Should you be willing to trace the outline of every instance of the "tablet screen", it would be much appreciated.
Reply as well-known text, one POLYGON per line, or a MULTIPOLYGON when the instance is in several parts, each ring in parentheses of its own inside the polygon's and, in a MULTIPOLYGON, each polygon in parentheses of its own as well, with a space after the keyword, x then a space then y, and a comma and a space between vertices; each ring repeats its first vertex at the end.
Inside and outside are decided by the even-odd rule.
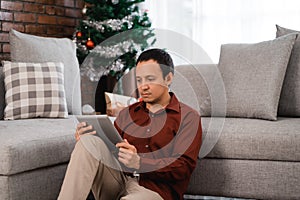
POLYGON ((76 116, 79 122, 86 122, 88 126, 89 125, 92 125, 94 131, 95 130, 96 131, 96 135, 98 136, 105 142, 108 147, 109 148, 115 150, 116 147, 115 146, 116 144, 123 141, 123 140, 119 133, 114 126, 112 122, 107 115, 82 115, 80 116, 76 116))

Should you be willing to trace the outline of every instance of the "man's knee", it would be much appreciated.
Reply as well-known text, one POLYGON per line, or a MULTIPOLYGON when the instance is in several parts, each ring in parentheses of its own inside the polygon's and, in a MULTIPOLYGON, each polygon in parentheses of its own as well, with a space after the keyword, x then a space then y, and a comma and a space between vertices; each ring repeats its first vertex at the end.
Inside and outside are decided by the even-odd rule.
POLYGON ((117 160, 113 157, 112 153, 108 148, 103 140, 99 137, 92 135, 82 135, 80 138, 79 142, 83 145, 87 152, 88 152, 96 159, 106 165, 110 167, 115 169, 119 169, 119 166, 117 160))
POLYGON ((83 135, 79 138, 81 139, 77 142, 80 142, 83 146, 84 148, 94 156, 96 156, 96 159, 99 160, 100 160, 98 156, 103 152, 108 151, 106 146, 102 139, 96 136, 92 135, 83 135))

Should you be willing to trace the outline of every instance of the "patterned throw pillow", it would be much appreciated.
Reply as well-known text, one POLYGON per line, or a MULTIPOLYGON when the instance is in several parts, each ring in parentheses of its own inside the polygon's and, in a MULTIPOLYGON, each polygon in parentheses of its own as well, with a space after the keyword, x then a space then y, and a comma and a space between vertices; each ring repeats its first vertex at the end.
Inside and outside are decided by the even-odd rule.
POLYGON ((4 120, 10 120, 40 117, 59 118, 66 118, 68 115, 64 87, 64 65, 61 63, 48 62, 44 63, 27 63, 3 61, 4 80, 6 92, 5 95, 6 106, 4 112, 4 120))

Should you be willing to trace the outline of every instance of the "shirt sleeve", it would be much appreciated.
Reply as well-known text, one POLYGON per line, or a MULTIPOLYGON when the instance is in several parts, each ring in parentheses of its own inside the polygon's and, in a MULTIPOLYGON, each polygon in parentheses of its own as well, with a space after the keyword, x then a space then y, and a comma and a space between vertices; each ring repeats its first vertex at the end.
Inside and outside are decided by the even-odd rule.
POLYGON ((122 113, 125 113, 125 110, 127 113, 129 108, 127 107, 125 108, 122 110, 121 110, 119 114, 116 118, 114 122, 114 125, 116 129, 119 133, 122 138, 123 138, 123 132, 124 126, 124 122, 126 122, 126 116, 128 116, 122 113))
POLYGON ((182 121, 181 125, 174 139, 174 143, 172 146, 171 152, 169 157, 156 159, 150 156, 144 157, 141 156, 141 167, 137 172, 143 173, 143 177, 150 179, 158 179, 164 181, 173 181, 180 180, 184 179, 191 174, 195 167, 201 144, 202 140, 202 132, 201 119, 197 112, 191 112, 186 115, 182 121))

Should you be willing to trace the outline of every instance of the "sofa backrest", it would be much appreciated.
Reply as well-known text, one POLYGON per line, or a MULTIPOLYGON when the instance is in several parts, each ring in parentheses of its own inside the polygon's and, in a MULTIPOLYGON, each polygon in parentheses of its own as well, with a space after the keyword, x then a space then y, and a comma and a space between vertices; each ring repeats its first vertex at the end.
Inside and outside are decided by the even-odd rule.
POLYGON ((5 94, 4 79, 3 67, 0 67, 0 120, 2 120, 4 116, 5 100, 5 94))
POLYGON ((64 38, 57 38, 43 37, 27 34, 22 33, 11 29, 9 37, 10 41, 11 59, 14 62, 36 63, 53 62, 62 62, 64 65, 64 82, 67 105, 69 114, 73 114, 77 115, 81 114, 81 98, 80 81, 80 77, 79 64, 76 55, 76 45, 70 39, 64 38))
POLYGON ((216 64, 198 64, 194 65, 190 65, 180 65, 175 67, 175 71, 174 78, 173 82, 171 86, 171 91, 175 91, 174 92, 180 101, 190 106, 199 112, 200 112, 201 116, 211 116, 211 106, 210 104, 211 96, 210 92, 208 88, 211 87, 214 82, 216 74, 217 66, 216 64))

